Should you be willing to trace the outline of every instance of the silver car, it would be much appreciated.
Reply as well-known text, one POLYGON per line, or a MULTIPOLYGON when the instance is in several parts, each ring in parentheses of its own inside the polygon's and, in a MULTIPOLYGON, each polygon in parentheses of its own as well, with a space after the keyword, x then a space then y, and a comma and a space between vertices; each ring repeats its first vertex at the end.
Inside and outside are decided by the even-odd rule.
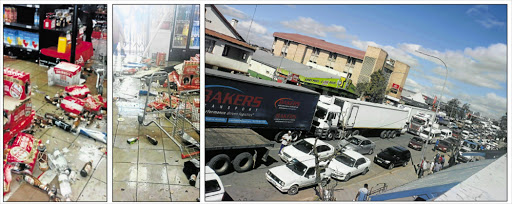
POLYGON ((348 138, 340 141, 339 143, 339 147, 349 149, 357 152, 361 154, 369 154, 369 155, 373 154, 376 144, 372 141, 362 136, 358 135, 354 135, 354 136, 348 138))

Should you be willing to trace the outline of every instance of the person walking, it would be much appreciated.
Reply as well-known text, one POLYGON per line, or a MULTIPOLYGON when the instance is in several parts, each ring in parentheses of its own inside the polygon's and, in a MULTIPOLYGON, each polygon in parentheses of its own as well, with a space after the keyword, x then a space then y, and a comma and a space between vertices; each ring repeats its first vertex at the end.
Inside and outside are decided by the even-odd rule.
POLYGON ((425 156, 418 166, 419 170, 418 171, 418 178, 422 178, 424 173, 424 166, 426 166, 426 164, 424 164, 428 161, 426 161, 426 157, 425 156))
POLYGON ((434 167, 435 165, 435 161, 431 161, 429 167, 429 174, 432 174, 433 172, 434 167))
POLYGON ((436 142, 434 147, 433 150, 434 151, 438 148, 439 142, 439 138, 436 142))
POLYGON ((441 166, 443 169, 446 161, 446 160, 444 155, 442 155, 441 158, 441 166))
POLYGON ((436 162, 434 168, 434 173, 435 173, 441 170, 441 166, 439 162, 436 162))
POLYGON ((279 151, 278 154, 280 154, 282 149, 286 146, 288 145, 291 140, 291 131, 288 131, 288 133, 285 133, 282 137, 281 146, 279 151))
POLYGON ((359 189, 354 200, 357 201, 365 201, 367 200, 368 192, 368 184, 364 184, 364 187, 359 189))

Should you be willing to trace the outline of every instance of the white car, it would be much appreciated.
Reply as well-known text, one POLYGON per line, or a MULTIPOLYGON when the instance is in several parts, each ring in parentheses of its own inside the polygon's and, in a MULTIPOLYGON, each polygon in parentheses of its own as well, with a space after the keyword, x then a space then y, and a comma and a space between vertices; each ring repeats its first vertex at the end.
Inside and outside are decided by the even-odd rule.
MULTIPOLYGON (((266 179, 280 191, 284 193, 285 192, 291 195, 297 194, 300 188, 311 186, 318 184, 316 177, 315 159, 310 159, 301 161, 294 159, 288 163, 269 169, 266 174, 266 179)), ((322 185, 325 186, 329 180, 331 176, 332 170, 329 168, 324 168, 320 173, 320 180, 322 185)))
POLYGON ((339 180, 348 181, 352 177, 359 174, 365 175, 368 172, 371 164, 371 160, 359 153, 351 150, 345 150, 339 155, 338 155, 330 162, 329 167, 333 172, 331 175, 332 178, 339 180))
POLYGON ((206 171, 205 178, 205 201, 222 201, 225 191, 222 182, 219 177, 209 166, 205 166, 205 173, 206 171))
MULTIPOLYGON (((280 158, 287 163, 293 160, 293 159, 297 159, 302 161, 315 158, 313 147, 315 142, 315 138, 306 138, 295 143, 291 145, 284 147, 279 154, 280 158)), ((334 154, 335 148, 331 145, 320 140, 318 140, 316 145, 320 160, 326 158, 334 154)))

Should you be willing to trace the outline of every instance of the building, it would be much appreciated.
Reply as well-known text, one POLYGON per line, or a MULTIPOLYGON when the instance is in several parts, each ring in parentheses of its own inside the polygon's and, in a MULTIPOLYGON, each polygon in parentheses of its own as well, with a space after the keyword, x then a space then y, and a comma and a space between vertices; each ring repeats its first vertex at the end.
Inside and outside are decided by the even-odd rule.
POLYGON ((237 20, 233 19, 231 23, 226 20, 225 18, 214 5, 206 5, 205 18, 205 62, 206 68, 211 68, 229 72, 247 74, 252 55, 255 53, 256 48, 248 44, 236 30, 237 20))
POLYGON ((354 85, 369 82, 371 74, 382 69, 388 82, 387 87, 389 91, 388 96, 396 100, 400 99, 403 88, 409 72, 410 66, 400 61, 388 58, 389 56, 387 52, 381 48, 370 46, 364 51, 359 50, 327 42, 323 40, 298 34, 276 32, 274 35, 274 41, 272 49, 272 53, 276 56, 281 56, 287 59, 310 66, 319 70, 330 72, 351 80, 354 85))

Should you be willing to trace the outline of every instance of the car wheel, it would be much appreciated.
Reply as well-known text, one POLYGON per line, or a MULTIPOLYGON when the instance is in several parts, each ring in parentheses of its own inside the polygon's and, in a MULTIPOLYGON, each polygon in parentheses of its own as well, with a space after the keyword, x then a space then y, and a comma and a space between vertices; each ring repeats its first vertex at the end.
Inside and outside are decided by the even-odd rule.
POLYGON ((403 167, 407 166, 408 162, 409 161, 406 161, 403 163, 403 167))
POLYGON ((329 179, 328 178, 324 178, 321 182, 321 186, 323 187, 327 186, 327 185, 329 181, 329 179))
POLYGON ((239 173, 241 173, 249 170, 252 169, 253 163, 253 156, 251 153, 247 152, 243 152, 236 156, 232 162, 233 166, 234 169, 239 173))
POLYGON ((367 153, 370 155, 373 154, 374 150, 373 149, 369 149, 371 150, 367 153))
POLYGON ((390 170, 394 168, 394 164, 392 162, 388 167, 389 171, 390 170))
POLYGON ((288 194, 290 195, 294 195, 298 193, 299 190, 298 187, 299 189, 298 185, 294 184, 296 185, 291 186, 289 190, 288 189, 288 194))
POLYGON ((370 169, 366 168, 365 169, 362 173, 362 175, 365 175, 369 170, 370 169))
POLYGON ((216 174, 221 175, 225 173, 229 169, 230 159, 228 155, 224 154, 220 154, 215 156, 208 162, 208 166, 212 168, 215 172, 216 174))
POLYGON ((349 180, 351 176, 351 175, 349 172, 345 177, 344 182, 350 181, 349 180))

